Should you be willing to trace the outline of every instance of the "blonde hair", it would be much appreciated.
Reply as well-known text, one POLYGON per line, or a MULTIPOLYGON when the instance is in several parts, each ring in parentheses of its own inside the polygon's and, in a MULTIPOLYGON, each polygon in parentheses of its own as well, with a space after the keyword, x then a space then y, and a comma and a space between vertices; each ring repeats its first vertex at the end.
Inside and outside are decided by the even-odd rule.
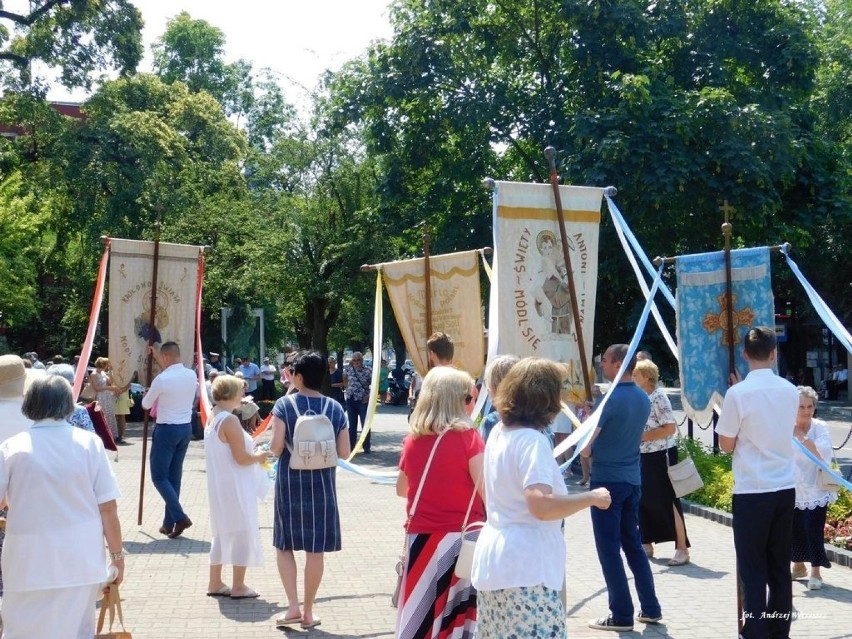
POLYGON ((473 427, 473 423, 467 415, 465 409, 466 401, 470 394, 473 380, 466 372, 446 366, 432 368, 425 376, 418 400, 409 422, 409 428, 414 437, 426 435, 439 434, 449 428, 464 429, 473 427))
POLYGON ((503 355, 494 359, 486 368, 483 383, 491 396, 495 394, 501 382, 505 377, 509 371, 520 359, 514 355, 503 355))
POLYGON ((636 363, 634 370, 634 376, 639 375, 650 382, 655 385, 659 382, 659 370, 656 364, 650 360, 641 360, 636 363))
POLYGON ((213 400, 216 402, 232 400, 242 396, 244 385, 244 381, 234 375, 218 375, 212 382, 212 390, 213 400))
POLYGON ((110 364, 110 360, 106 357, 98 357, 95 362, 95 368, 99 370, 105 370, 110 364))

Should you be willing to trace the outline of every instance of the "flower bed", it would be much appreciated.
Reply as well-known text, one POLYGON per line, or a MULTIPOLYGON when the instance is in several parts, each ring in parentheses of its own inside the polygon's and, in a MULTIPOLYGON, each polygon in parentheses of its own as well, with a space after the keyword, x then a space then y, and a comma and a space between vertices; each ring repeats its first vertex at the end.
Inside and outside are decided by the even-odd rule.
MULTIPOLYGON (((731 513, 733 478, 731 466, 733 456, 721 453, 715 456, 711 449, 696 441, 684 439, 680 441, 680 458, 683 459, 688 451, 705 483, 702 489, 693 493, 688 496, 689 501, 731 513)), ((852 495, 848 490, 840 489, 836 502, 829 506, 825 531, 825 541, 840 548, 852 551, 852 495)))

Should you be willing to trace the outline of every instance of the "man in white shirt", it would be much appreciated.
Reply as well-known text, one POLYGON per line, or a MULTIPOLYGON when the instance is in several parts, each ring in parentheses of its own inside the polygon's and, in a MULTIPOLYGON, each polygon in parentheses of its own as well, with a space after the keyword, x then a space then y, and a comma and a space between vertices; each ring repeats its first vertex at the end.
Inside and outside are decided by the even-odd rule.
POLYGON ((156 405, 156 425, 152 437, 150 457, 150 469, 152 482, 165 502, 165 514, 160 532, 173 539, 179 537, 192 523, 179 502, 183 463, 191 436, 192 410, 197 390, 197 378, 193 371, 183 366, 178 344, 174 342, 165 342, 158 352, 151 347, 151 352, 162 371, 154 380, 142 400, 142 407, 149 410, 156 405))
POLYGON ((774 373, 772 368, 777 356, 775 330, 766 326, 750 329, 744 339, 744 354, 750 372, 742 382, 736 373, 731 376, 732 387, 726 393, 716 431, 722 451, 733 452, 734 487, 732 503, 734 540, 739 574, 743 585, 743 639, 788 639, 792 613, 792 586, 789 567, 791 553, 793 512, 795 500, 795 471, 792 438, 798 406, 798 394, 794 386, 774 373))
POLYGON ((264 357, 262 366, 260 368, 262 380, 261 395, 261 400, 275 400, 275 377, 277 370, 276 366, 272 364, 269 357, 264 357))

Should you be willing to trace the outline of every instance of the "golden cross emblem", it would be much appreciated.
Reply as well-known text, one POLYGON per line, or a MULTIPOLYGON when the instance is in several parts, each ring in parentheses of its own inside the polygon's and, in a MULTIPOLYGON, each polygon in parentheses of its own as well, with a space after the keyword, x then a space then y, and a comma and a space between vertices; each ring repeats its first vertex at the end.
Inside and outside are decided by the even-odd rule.
MULTIPOLYGON (((711 334, 718 330, 722 330, 722 338, 721 343, 724 345, 730 345, 730 337, 728 329, 728 324, 726 298, 724 293, 717 298, 721 311, 717 314, 710 312, 707 313, 702 321, 702 325, 707 332, 711 334)), ((755 314, 749 307, 739 310, 733 310, 738 296, 731 294, 732 321, 731 325, 734 329, 733 344, 739 343, 740 339, 735 328, 742 326, 751 326, 755 319, 755 314)))

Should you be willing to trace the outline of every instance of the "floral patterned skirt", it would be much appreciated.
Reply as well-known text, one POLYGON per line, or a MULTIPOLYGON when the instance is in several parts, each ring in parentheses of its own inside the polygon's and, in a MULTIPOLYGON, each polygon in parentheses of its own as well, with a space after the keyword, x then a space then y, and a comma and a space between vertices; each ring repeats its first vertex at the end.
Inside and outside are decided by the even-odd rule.
POLYGON ((565 639, 567 635, 566 613, 558 591, 539 585, 531 587, 512 588, 493 591, 478 591, 478 616, 477 639, 565 639))

